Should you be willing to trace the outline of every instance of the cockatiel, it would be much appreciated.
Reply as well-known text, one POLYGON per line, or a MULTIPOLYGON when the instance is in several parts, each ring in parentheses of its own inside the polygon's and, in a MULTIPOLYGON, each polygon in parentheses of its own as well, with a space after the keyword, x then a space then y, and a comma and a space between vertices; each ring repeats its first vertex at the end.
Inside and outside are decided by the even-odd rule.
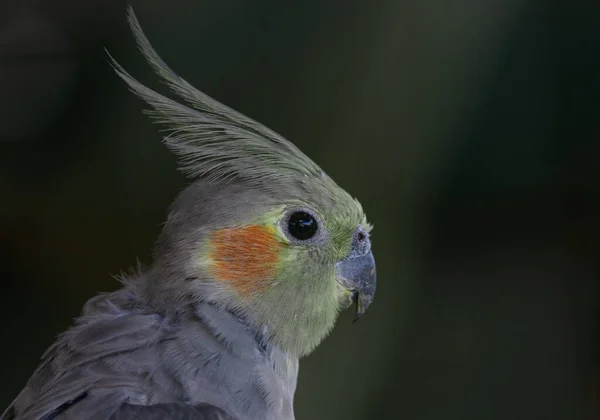
POLYGON ((185 104, 174 101, 140 84, 111 58, 116 73, 151 107, 150 114, 171 131, 164 141, 180 159, 182 170, 193 180, 174 202, 155 248, 151 265, 123 279, 124 288, 89 299, 75 325, 64 332, 42 357, 42 361, 22 391, 2 416, 1 420, 131 419, 185 419, 294 420, 293 399, 296 387, 299 358, 309 354, 332 329, 339 311, 357 303, 357 317, 362 316, 373 299, 376 285, 375 265, 369 237, 370 226, 360 205, 295 146, 271 130, 203 94, 174 73, 155 52, 143 32, 131 8, 128 18, 139 47, 151 66, 185 104))

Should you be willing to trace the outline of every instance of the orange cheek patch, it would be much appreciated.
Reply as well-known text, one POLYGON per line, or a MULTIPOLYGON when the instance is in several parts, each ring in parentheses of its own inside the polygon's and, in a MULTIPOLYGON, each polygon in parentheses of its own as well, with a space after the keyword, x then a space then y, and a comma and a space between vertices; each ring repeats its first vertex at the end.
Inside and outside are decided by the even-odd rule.
POLYGON ((266 288, 272 281, 276 274, 280 251, 283 245, 276 239, 273 229, 257 225, 252 225, 241 228, 230 228, 217 230, 211 234, 211 256, 213 273, 217 280, 230 282, 241 295, 245 296, 266 288))

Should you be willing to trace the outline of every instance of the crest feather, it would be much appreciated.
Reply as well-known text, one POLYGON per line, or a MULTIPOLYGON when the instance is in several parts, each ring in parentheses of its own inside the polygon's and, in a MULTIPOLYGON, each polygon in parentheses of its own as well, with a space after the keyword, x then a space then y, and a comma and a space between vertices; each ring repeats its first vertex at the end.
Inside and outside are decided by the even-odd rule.
POLYGON ((154 49, 145 35, 131 7, 128 7, 128 19, 139 49, 153 69, 176 95, 184 100, 187 105, 178 102, 154 91, 133 78, 109 53, 111 63, 116 72, 128 85, 133 92, 151 106, 149 113, 156 122, 166 125, 169 133, 165 138, 165 143, 179 158, 181 169, 187 176, 194 179, 201 177, 214 181, 241 179, 252 184, 267 185, 306 176, 332 182, 315 163, 290 142, 268 128, 219 102, 199 91, 169 68, 154 49))

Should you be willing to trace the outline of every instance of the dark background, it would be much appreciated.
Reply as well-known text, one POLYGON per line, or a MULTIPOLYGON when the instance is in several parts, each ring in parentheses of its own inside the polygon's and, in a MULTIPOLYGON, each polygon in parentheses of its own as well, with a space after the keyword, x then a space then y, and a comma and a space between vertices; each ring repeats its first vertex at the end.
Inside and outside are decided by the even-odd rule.
MULTIPOLYGON (((379 278, 378 296, 368 315, 355 326, 345 313, 331 337, 311 356, 302 361, 296 403, 296 419, 596 419, 598 366, 600 213, 600 9, 598 1, 468 0, 370 1, 348 0, 148 0, 131 2, 151 41, 169 64, 198 88, 273 128, 297 144, 362 203, 375 227, 373 238, 379 278)), ((1 360, 0 412, 20 390, 54 336, 68 326, 89 296, 119 287, 111 276, 148 259, 169 203, 185 183, 154 126, 141 114, 142 104, 109 69, 104 46, 141 81, 154 84, 153 75, 137 53, 126 24, 123 0, 4 0, 0 2, 0 350, 1 360)))

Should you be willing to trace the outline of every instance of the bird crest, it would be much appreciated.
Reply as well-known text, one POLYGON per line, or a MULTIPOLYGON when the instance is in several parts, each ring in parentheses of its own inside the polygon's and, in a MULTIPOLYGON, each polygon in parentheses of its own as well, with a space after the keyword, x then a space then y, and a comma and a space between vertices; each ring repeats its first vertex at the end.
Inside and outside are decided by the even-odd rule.
POLYGON ((152 46, 142 29, 133 9, 128 7, 128 20, 140 51, 160 78, 183 103, 171 99, 145 86, 133 77, 109 54, 112 66, 135 94, 149 104, 151 109, 146 112, 157 122, 166 126, 165 144, 179 157, 180 170, 191 179, 203 178, 212 181, 240 180, 261 187, 272 189, 274 185, 280 186, 288 182, 303 182, 304 178, 316 180, 329 190, 338 189, 337 185, 309 158, 292 143, 263 125, 204 94, 174 72, 161 58, 152 46))

